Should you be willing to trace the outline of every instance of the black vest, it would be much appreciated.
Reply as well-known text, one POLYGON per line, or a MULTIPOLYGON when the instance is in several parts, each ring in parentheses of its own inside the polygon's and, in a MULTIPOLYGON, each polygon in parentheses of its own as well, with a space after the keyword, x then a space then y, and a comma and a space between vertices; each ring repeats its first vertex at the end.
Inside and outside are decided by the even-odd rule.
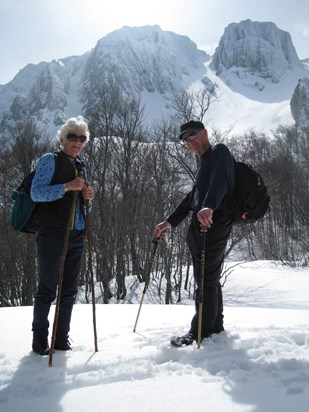
MULTIPOLYGON (((35 219, 38 226, 45 225, 62 226, 67 227, 68 222, 73 199, 73 191, 69 191, 61 198, 52 202, 39 202, 38 212, 35 219)), ((78 158, 75 159, 74 163, 67 157, 63 151, 56 152, 57 160, 55 167, 55 172, 51 182, 51 185, 55 184, 66 183, 74 179, 77 175, 79 171, 84 171, 85 167, 84 163, 78 158)), ((79 194, 81 208, 83 203, 83 199, 80 193, 79 194)))

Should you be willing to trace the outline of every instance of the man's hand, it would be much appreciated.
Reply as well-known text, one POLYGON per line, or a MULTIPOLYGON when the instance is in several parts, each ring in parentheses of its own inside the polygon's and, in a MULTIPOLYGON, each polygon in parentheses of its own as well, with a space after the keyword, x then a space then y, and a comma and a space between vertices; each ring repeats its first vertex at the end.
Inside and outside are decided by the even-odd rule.
POLYGON ((155 230, 155 237, 159 239, 167 230, 171 228, 171 224, 167 221, 164 221, 156 225, 155 230))
POLYGON ((197 214, 198 221, 199 221, 202 227, 210 228, 213 222, 212 220, 213 210, 209 208, 202 208, 197 214))

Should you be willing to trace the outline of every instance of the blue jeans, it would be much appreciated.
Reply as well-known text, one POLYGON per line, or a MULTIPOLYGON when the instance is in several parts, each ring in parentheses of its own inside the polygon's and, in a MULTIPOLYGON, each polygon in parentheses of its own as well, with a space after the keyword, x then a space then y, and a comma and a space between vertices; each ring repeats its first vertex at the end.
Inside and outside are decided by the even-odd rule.
MULTIPOLYGON (((47 337, 49 325, 48 317, 51 305, 56 297, 63 251, 66 228, 49 226, 41 226, 36 241, 37 245, 38 261, 38 285, 34 300, 32 331, 41 336, 47 337)), ((73 306, 78 289, 78 285, 80 270, 84 247, 84 232, 76 229, 70 231, 68 246, 64 264, 63 279, 59 310, 59 314, 57 326, 57 335, 67 335, 70 329, 70 323, 73 306)))

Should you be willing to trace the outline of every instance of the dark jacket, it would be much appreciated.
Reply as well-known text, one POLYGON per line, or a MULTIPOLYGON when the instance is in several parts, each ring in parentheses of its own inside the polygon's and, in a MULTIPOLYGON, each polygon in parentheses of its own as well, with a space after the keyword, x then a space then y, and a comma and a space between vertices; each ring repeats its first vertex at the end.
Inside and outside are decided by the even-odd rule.
POLYGON ((213 148, 209 148, 200 158, 200 166, 196 177, 196 181, 192 189, 166 220, 175 228, 181 221, 187 217, 190 211, 198 212, 200 210, 207 207, 213 209, 215 218, 216 211, 223 211, 224 197, 234 189, 235 171, 234 160, 227 147, 223 144, 216 144, 213 148))
MULTIPOLYGON (((69 191, 61 198, 52 202, 42 202, 38 203, 38 212, 36 216, 36 222, 38 226, 45 225, 62 226, 66 227, 69 219, 74 193, 73 191, 69 191)), ((84 163, 78 158, 76 158, 74 164, 69 159, 64 152, 61 151, 56 153, 57 158, 55 172, 51 184, 66 183, 74 179, 79 171, 84 171, 85 167, 84 163)), ((81 193, 78 194, 81 198, 80 204, 83 205, 81 193)))

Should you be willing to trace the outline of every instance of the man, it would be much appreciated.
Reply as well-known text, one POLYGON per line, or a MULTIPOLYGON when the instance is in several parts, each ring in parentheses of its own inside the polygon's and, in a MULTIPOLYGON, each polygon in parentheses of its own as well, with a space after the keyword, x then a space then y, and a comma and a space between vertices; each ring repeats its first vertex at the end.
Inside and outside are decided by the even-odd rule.
MULTIPOLYGON (((224 206, 224 197, 234 188, 234 159, 224 144, 211 145, 208 138, 208 132, 200 121, 189 121, 181 126, 179 138, 189 150, 200 158, 200 165, 193 188, 166 220, 158 224, 155 228, 155 234, 158 238, 167 230, 172 227, 176 227, 192 211, 191 223, 188 232, 187 239, 189 248, 192 256, 195 281, 199 285, 201 270, 201 249, 205 247, 204 282, 203 295, 201 339, 209 337, 214 333, 219 333, 224 330, 223 321, 223 304, 220 277, 224 260, 224 251, 231 231, 232 221, 224 206)), ((189 332, 183 336, 172 337, 171 342, 173 346, 191 345, 198 336, 198 320, 199 286, 196 290, 195 307, 196 311, 191 322, 191 326, 189 332)))

